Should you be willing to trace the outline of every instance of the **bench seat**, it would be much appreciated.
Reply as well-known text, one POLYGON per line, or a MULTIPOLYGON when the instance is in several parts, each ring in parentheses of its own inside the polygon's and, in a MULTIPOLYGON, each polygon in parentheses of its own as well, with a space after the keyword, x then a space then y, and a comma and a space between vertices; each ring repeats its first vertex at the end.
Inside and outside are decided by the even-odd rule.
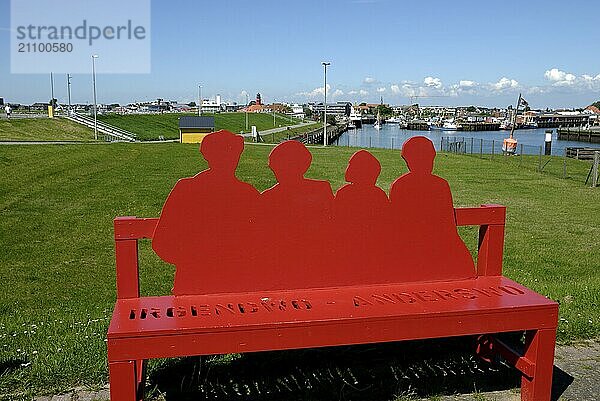
POLYGON ((507 278, 500 276, 487 276, 469 280, 429 283, 418 283, 275 291, 234 294, 146 297, 117 300, 108 334, 109 361, 134 360, 191 355, 202 355, 355 344, 526 330, 555 329, 558 316, 558 304, 507 278))

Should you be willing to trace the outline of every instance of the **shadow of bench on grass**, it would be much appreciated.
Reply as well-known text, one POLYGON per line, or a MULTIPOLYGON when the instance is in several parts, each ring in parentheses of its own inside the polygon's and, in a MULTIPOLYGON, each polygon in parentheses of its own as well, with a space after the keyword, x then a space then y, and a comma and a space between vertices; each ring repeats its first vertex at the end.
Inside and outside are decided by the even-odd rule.
MULTIPOLYGON (((475 340, 471 337, 460 338, 340 347, 289 351, 282 352, 276 351, 248 354, 211 357, 198 357, 164 361, 153 368, 149 378, 149 388, 152 394, 162 394, 168 400, 306 400, 391 400, 402 396, 411 397, 428 397, 440 395, 518 389, 520 385, 520 373, 502 362, 488 363, 477 358, 473 352, 475 340)), ((555 366, 554 377, 553 400, 557 400, 574 379, 555 366)))

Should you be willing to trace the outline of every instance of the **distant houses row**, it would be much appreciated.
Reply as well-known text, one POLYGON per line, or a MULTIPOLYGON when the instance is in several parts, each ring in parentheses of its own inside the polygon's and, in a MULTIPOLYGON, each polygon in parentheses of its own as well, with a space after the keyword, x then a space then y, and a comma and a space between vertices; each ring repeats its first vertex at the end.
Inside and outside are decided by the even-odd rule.
MULTIPOLYGON (((406 120, 421 119, 425 120, 454 118, 467 123, 502 123, 513 119, 513 108, 491 108, 472 106, 459 107, 407 105, 395 106, 382 103, 366 103, 354 104, 343 100, 327 104, 327 114, 343 121, 367 116, 373 118, 380 110, 385 110, 387 116, 392 115, 406 120)), ((301 119, 307 118, 320 119, 326 106, 321 102, 311 102, 303 104, 276 103, 264 104, 259 92, 255 99, 245 104, 239 104, 235 102, 224 102, 219 94, 212 98, 202 100, 201 112, 207 114, 225 112, 274 113, 284 114, 301 119)), ((542 128, 546 127, 600 125, 600 109, 592 105, 584 109, 574 110, 563 109, 527 110, 519 113, 516 119, 517 125, 536 125, 542 128)), ((138 114, 145 113, 199 113, 197 102, 181 103, 158 98, 153 101, 136 102, 125 105, 115 103, 98 105, 98 113, 138 114)), ((49 102, 37 102, 29 105, 10 103, 14 112, 47 112, 49 102)), ((91 113, 94 105, 78 103, 70 106, 72 111, 79 113, 91 113)), ((64 104, 56 104, 56 111, 64 111, 69 107, 64 104)), ((4 99, 0 98, 0 105, 4 104, 4 99)))

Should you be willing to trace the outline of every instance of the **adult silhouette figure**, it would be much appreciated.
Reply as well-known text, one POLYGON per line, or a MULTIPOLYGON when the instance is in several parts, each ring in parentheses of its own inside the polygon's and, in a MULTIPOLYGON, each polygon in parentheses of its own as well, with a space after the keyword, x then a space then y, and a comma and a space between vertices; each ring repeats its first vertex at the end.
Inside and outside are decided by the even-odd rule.
POLYGON ((352 270, 352 279, 364 282, 372 282, 389 278, 390 264, 385 260, 386 250, 385 241, 388 235, 389 225, 389 201, 385 192, 377 186, 376 182, 381 171, 381 166, 379 162, 372 154, 365 150, 359 150, 350 159, 345 174, 345 179, 348 183, 341 187, 335 194, 334 209, 336 237, 341 240, 336 247, 336 256, 337 264, 341 269, 352 270))
POLYGON ((461 279, 474 277, 475 271, 472 257, 457 231, 451 192, 448 184, 444 179, 432 174, 434 160, 436 153, 432 142, 425 137, 417 136, 406 141, 402 148, 402 155, 408 166, 409 172, 396 179, 391 187, 390 193, 393 221, 398 228, 393 239, 399 243, 402 260, 402 276, 409 281, 426 281, 440 279, 461 279))
POLYGON ((170 193, 163 207, 161 215, 153 237, 152 246, 156 253, 165 261, 176 265, 173 295, 181 295, 241 291, 251 288, 248 279, 251 275, 252 247, 243 245, 254 239, 252 224, 252 212, 256 209, 259 193, 254 187, 237 179, 235 172, 244 147, 243 138, 225 130, 206 135, 201 144, 200 151, 208 163, 209 168, 192 177, 180 179, 170 193))
POLYGON ((259 219, 260 231, 268 235, 260 260, 268 265, 272 273, 269 279, 269 288, 288 288, 287 286, 323 285, 327 278, 326 270, 328 263, 327 253, 331 251, 330 240, 330 226, 332 211, 333 193, 328 181, 309 179, 304 177, 312 161, 312 155, 304 145, 297 141, 286 141, 275 147, 269 155, 269 165, 278 182, 261 194, 261 214, 259 219))

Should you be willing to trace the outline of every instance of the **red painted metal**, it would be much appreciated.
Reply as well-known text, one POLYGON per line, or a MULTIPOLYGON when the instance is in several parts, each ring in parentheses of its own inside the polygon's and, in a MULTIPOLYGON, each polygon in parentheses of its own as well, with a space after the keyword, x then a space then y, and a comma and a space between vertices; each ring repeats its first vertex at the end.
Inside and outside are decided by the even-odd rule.
POLYGON ((304 178, 313 157, 303 145, 292 140, 276 146, 268 159, 278 183, 261 194, 234 176, 243 147, 243 139, 224 131, 206 136, 200 147, 210 169, 178 182, 165 202, 160 219, 117 218, 115 222, 118 297, 108 334, 108 352, 112 399, 130 401, 142 397, 143 361, 154 358, 343 345, 527 330, 528 340, 525 355, 516 355, 500 345, 490 346, 490 352, 499 352, 524 373, 522 400, 549 400, 558 304, 501 275, 506 208, 499 205, 454 209, 448 182, 431 174, 435 152, 429 139, 413 137, 404 144, 402 154, 411 171, 394 181, 389 197, 375 184, 382 166, 369 152, 359 151, 351 157, 346 173, 347 183, 333 195, 329 182, 304 178), (177 265, 173 295, 158 297, 139 297, 137 239, 152 238, 152 247, 163 260, 177 265), (480 225, 480 236, 477 269, 457 230, 457 225, 480 225), (257 239, 264 240, 269 246, 257 247, 257 239))

